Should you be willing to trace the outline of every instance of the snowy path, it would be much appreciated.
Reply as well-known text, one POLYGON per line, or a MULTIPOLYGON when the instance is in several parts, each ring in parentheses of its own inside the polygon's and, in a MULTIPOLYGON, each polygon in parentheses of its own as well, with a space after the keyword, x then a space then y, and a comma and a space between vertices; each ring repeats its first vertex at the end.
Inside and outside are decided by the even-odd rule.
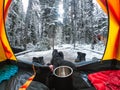
MULTIPOLYGON (((86 61, 91 61, 93 57, 96 57, 100 59, 102 58, 103 52, 99 51, 92 50, 89 48, 87 48, 91 46, 84 47, 80 46, 78 46, 74 49, 72 45, 66 45, 62 46, 58 46, 54 48, 59 50, 57 51, 61 51, 65 54, 64 55, 65 60, 68 60, 74 62, 74 60, 75 60, 77 56, 77 52, 81 52, 86 53, 86 61)), ((43 56, 44 57, 44 61, 47 63, 49 63, 52 57, 52 50, 47 50, 49 51, 45 51, 35 52, 33 51, 32 53, 32 51, 28 53, 21 55, 17 56, 17 59, 24 62, 31 63, 32 62, 32 58, 34 57, 38 57, 43 56)))

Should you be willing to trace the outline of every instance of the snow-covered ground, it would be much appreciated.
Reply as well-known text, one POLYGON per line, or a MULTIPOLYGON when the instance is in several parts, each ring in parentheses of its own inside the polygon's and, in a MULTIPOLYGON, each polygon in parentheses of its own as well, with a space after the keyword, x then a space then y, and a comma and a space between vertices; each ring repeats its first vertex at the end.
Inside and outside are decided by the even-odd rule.
MULTIPOLYGON (((92 60, 93 57, 98 57, 96 58, 101 59, 103 55, 104 51, 104 47, 105 48, 102 44, 102 46, 98 45, 100 46, 95 45, 95 49, 93 50, 91 49, 91 45, 85 45, 87 44, 83 45, 78 44, 80 45, 76 45, 76 48, 72 47, 74 46, 69 44, 63 44, 65 45, 61 45, 55 46, 55 49, 59 50, 57 51, 61 51, 65 54, 64 55, 65 60, 70 60, 68 61, 74 62, 74 60, 75 60, 77 56, 77 52, 81 52, 86 53, 86 61, 88 61, 92 60)), ((54 50, 49 50, 47 51, 39 51, 35 52, 37 51, 32 51, 28 53, 21 55, 17 56, 17 59, 24 62, 28 63, 32 63, 32 58, 35 57, 39 57, 43 56, 44 57, 44 61, 47 63, 49 63, 52 57, 52 51, 54 50)))

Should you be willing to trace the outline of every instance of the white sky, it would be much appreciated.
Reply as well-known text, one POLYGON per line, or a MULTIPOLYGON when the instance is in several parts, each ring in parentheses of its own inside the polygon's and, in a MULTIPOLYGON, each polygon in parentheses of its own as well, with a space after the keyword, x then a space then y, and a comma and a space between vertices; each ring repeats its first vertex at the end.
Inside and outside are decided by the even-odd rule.
POLYGON ((62 16, 64 12, 63 8, 63 4, 62 0, 59 4, 59 11, 62 16))
MULTIPOLYGON (((63 22, 63 12, 64 14, 63 5, 63 0, 61 0, 60 4, 59 5, 59 11, 58 11, 60 15, 61 16, 57 19, 62 22, 63 22)), ((22 0, 24 12, 26 13, 28 5, 28 1, 30 0, 22 0)))
POLYGON ((94 0, 92 1, 95 3, 98 1, 94 0))
MULTIPOLYGON (((28 3, 29 0, 22 0, 24 11, 25 13, 27 11, 28 3)), ((61 2, 59 6, 59 11, 61 15, 64 13, 62 1, 64 0, 61 0, 61 2)), ((92 1, 95 3, 97 3, 97 1, 95 0, 92 1)))
POLYGON ((24 12, 26 13, 28 5, 28 1, 30 0, 22 0, 24 12))
POLYGON ((62 22, 63 22, 63 15, 64 11, 63 6, 63 0, 61 0, 60 4, 59 2, 59 7, 58 12, 60 15, 61 16, 57 19, 62 22))

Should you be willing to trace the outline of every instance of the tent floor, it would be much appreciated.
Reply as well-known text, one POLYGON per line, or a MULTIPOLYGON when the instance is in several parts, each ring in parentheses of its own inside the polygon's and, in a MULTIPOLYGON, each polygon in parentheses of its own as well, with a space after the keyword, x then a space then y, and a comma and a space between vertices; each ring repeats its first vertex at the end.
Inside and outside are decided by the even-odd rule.
MULTIPOLYGON (((78 80, 77 82, 75 81, 74 85, 72 86, 77 85, 77 86, 73 88, 76 88, 72 90, 96 90, 93 86, 89 81, 87 78, 87 74, 100 71, 104 70, 119 69, 120 69, 120 62, 115 60, 109 60, 107 61, 102 61, 104 62, 99 61, 93 62, 87 62, 83 64, 81 63, 76 65, 77 70, 75 72, 76 74, 73 73, 73 77, 75 74, 75 78, 73 78, 73 80, 78 80)), ((23 85, 30 76, 33 75, 32 65, 21 62, 7 61, 8 62, 4 62, 0 63, 1 66, 5 64, 14 64, 18 66, 19 68, 19 70, 17 74, 13 77, 11 77, 11 79, 7 81, 3 81, 0 85, 0 90, 19 90, 19 87, 23 85)), ((30 85, 27 90, 55 90, 54 88, 54 83, 52 83, 54 81, 52 81, 53 79, 52 78, 49 82, 48 78, 51 78, 47 76, 50 75, 49 69, 48 68, 50 67, 39 66, 41 67, 36 67, 39 68, 41 72, 40 74, 38 73, 39 74, 39 78, 38 79, 34 79, 30 85), (50 85, 51 82, 53 85, 50 85), (48 80, 47 82, 45 81, 48 80)))

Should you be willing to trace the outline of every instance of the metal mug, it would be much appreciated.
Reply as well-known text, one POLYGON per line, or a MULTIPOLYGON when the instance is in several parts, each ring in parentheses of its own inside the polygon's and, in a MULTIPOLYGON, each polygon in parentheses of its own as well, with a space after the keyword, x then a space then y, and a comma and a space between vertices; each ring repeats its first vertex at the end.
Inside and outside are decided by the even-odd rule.
POLYGON ((55 90, 73 90, 73 84, 72 79, 73 69, 71 67, 67 66, 60 66, 56 68, 55 68, 53 72, 54 77, 55 75, 54 84, 55 90))

